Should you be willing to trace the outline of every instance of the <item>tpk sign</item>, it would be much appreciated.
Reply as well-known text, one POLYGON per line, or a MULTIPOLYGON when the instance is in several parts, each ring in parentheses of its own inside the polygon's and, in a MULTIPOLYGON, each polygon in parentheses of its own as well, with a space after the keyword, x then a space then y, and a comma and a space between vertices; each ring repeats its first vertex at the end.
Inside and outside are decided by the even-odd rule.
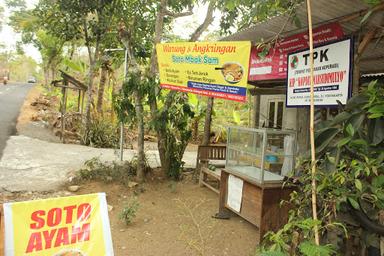
MULTIPOLYGON (((315 106, 327 106, 338 105, 337 100, 345 105, 350 95, 350 89, 352 81, 352 43, 350 38, 344 40, 314 48, 314 80, 315 102, 315 106)), ((310 106, 310 55, 309 50, 293 53, 288 55, 287 97, 286 103, 287 107, 293 107, 310 106)))

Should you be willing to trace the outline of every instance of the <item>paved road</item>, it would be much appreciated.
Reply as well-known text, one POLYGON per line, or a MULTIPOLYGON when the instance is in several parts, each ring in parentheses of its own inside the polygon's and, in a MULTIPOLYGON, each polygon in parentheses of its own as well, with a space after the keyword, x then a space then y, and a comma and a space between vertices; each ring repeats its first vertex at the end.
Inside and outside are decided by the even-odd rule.
POLYGON ((32 84, 10 83, 7 85, 0 84, 0 158, 5 147, 7 139, 12 135, 16 133, 16 123, 19 111, 28 92, 32 88, 32 84))

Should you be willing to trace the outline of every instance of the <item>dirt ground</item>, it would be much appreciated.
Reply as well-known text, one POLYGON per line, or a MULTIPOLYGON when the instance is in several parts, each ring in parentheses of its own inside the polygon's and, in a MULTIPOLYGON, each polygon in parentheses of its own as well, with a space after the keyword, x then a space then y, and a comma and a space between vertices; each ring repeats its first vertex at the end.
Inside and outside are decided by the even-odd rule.
POLYGON ((174 256, 183 255, 195 255, 220 256, 224 255, 243 256, 254 255, 256 245, 259 239, 257 229, 249 223, 235 215, 229 220, 218 220, 211 217, 218 211, 218 195, 206 188, 201 188, 187 177, 184 181, 176 183, 157 178, 144 184, 139 193, 135 192, 135 188, 130 189, 117 184, 106 184, 98 182, 93 182, 82 184, 79 191, 75 193, 64 191, 59 191, 52 193, 41 194, 33 192, 25 193, 6 193, 1 195, 0 202, 20 201, 44 198, 101 192, 105 192, 107 196, 107 204, 113 207, 109 213, 115 256, 133 256, 170 255, 174 256), (139 203, 139 209, 136 217, 131 224, 127 225, 119 218, 120 213, 125 205, 135 197, 139 203))
MULTIPOLYGON (((65 187, 56 192, 44 193, 34 192, 18 193, 4 192, 0 194, 0 203, 15 201, 23 201, 44 198, 101 192, 106 192, 108 205, 113 206, 109 214, 115 255, 132 256, 170 255, 174 256, 183 255, 195 255, 220 256, 224 255, 243 256, 254 255, 255 249, 259 240, 257 228, 239 217, 235 216, 228 220, 220 220, 210 217, 218 211, 218 195, 206 188, 202 188, 192 181, 189 174, 181 182, 173 182, 165 179, 158 173, 154 173, 150 179, 140 188, 127 188, 118 184, 108 184, 97 182, 92 182, 81 184, 80 189, 76 193, 68 192, 65 187), (139 209, 136 217, 130 225, 126 225, 119 217, 120 213, 125 205, 135 197, 139 203, 139 209)), ((36 86, 30 92, 21 110, 17 126, 18 132, 24 135, 56 143, 57 139, 47 127, 40 126, 31 121, 31 116, 36 113, 36 109, 30 105, 32 101, 38 97, 41 92, 36 86)), ((196 151, 196 145, 190 145, 187 151, 196 151)), ((148 143, 146 147, 155 148, 156 142, 148 143)))

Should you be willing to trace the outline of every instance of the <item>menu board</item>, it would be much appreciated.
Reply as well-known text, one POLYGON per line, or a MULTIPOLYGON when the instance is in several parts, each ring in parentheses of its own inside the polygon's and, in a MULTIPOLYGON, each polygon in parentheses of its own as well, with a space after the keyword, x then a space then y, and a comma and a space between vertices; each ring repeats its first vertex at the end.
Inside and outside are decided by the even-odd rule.
POLYGON ((162 88, 197 94, 212 97, 242 102, 246 102, 246 97, 251 43, 249 42, 185 42, 181 43, 171 43, 159 44, 156 46, 160 76, 160 83, 162 88))

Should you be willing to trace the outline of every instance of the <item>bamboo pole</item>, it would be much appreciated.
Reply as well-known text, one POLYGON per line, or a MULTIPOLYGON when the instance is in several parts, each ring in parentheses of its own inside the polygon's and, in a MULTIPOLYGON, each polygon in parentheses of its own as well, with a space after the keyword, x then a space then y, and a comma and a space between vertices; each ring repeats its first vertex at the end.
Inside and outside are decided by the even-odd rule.
MULTIPOLYGON (((310 133, 311 155, 311 163, 312 169, 311 167, 312 183, 312 212, 314 221, 318 220, 317 213, 317 204, 316 181, 315 177, 316 173, 316 160, 315 147, 314 124, 314 55, 313 38, 312 21, 311 0, 307 0, 308 27, 309 33, 310 57, 310 133)), ((317 225, 314 226, 315 243, 318 245, 320 244, 319 239, 319 230, 317 225)))

